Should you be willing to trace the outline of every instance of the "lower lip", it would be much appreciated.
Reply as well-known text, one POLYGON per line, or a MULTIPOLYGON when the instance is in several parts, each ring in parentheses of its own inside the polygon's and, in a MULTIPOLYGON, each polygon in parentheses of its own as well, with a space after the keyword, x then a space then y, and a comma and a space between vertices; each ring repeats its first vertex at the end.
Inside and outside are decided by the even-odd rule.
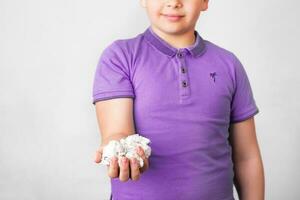
POLYGON ((163 15, 170 21, 175 21, 175 22, 180 20, 182 17, 180 16, 171 16, 163 15))

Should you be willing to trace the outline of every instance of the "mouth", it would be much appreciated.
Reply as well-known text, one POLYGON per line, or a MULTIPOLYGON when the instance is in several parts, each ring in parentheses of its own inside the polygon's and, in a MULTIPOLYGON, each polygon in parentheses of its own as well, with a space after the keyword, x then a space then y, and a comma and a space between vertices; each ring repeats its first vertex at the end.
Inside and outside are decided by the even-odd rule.
POLYGON ((177 21, 184 17, 184 15, 174 14, 161 14, 169 20, 172 21, 177 21))

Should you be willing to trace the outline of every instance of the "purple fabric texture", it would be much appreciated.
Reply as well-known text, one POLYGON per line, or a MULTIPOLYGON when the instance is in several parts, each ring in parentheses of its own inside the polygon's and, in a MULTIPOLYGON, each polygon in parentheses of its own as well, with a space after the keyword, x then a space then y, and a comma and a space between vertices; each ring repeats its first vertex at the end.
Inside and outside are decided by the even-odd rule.
POLYGON ((150 139, 151 143, 152 153, 149 158, 150 168, 142 174, 138 181, 121 182, 118 178, 111 179, 112 196, 114 200, 201 200, 233 200, 233 165, 231 155, 231 147, 228 141, 230 123, 240 122, 253 116, 259 112, 258 108, 255 102, 249 80, 242 64, 233 53, 201 37, 195 29, 196 40, 193 45, 185 48, 175 48, 156 35, 149 25, 145 31, 132 38, 115 40, 105 48, 101 55, 96 69, 93 90, 93 104, 102 100, 116 98, 132 98, 134 102, 134 119, 137 133, 150 139))

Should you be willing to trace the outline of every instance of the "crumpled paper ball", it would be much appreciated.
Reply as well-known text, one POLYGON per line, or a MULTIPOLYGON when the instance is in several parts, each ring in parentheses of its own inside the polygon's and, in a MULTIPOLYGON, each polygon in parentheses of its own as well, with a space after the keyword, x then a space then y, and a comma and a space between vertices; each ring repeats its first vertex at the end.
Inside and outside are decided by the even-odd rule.
POLYGON ((148 144, 152 142, 149 139, 138 134, 133 134, 119 140, 111 140, 107 145, 103 147, 102 159, 100 163, 100 164, 105 165, 109 165, 113 156, 117 157, 119 166, 121 166, 121 157, 125 156, 129 159, 136 158, 141 168, 142 167, 144 166, 144 162, 142 158, 137 154, 136 150, 139 145, 144 151, 146 158, 148 158, 151 154, 151 148, 148 144))

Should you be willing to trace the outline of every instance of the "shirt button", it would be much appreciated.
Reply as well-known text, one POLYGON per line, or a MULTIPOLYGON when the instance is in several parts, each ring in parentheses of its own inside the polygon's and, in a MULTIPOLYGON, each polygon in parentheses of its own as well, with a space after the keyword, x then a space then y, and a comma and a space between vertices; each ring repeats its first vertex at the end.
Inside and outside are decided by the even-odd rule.
POLYGON ((182 81, 182 85, 183 87, 187 87, 187 83, 184 79, 184 81, 182 81))
POLYGON ((186 72, 186 69, 183 67, 181 67, 181 72, 184 73, 186 72))
POLYGON ((177 56, 179 57, 177 58, 182 58, 183 57, 183 53, 182 52, 178 52, 177 56))

